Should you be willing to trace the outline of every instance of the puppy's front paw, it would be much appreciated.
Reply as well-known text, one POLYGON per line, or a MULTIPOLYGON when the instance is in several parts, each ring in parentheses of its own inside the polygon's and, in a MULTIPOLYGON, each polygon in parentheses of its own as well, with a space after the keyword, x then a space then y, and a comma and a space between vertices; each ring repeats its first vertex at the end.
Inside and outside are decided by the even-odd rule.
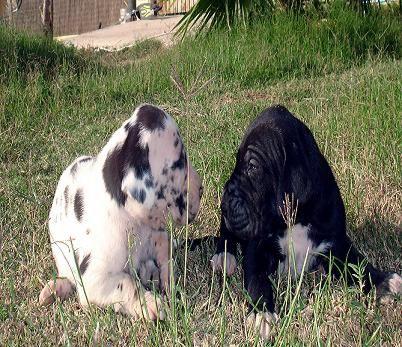
POLYGON ((251 312, 247 318, 247 326, 252 328, 259 333, 260 337, 265 340, 269 337, 274 326, 279 320, 279 319, 276 313, 264 312, 259 312, 257 313, 251 312))
POLYGON ((165 316, 165 314, 162 307, 162 303, 160 297, 157 296, 153 293, 147 290, 144 294, 145 303, 144 307, 147 311, 148 312, 144 312, 144 317, 152 321, 159 319, 160 320, 164 320, 165 316))
POLYGON ((226 254, 226 259, 225 258, 225 254, 223 251, 222 253, 216 254, 212 257, 211 262, 212 267, 215 272, 224 272, 225 260, 226 260, 226 276, 230 276, 235 272, 236 268, 237 265, 235 256, 228 252, 226 254))
POLYGON ((388 276, 377 288, 377 294, 379 298, 381 303, 385 303, 391 300, 393 300, 394 295, 401 295, 402 293, 402 278, 399 274, 393 273, 388 276))

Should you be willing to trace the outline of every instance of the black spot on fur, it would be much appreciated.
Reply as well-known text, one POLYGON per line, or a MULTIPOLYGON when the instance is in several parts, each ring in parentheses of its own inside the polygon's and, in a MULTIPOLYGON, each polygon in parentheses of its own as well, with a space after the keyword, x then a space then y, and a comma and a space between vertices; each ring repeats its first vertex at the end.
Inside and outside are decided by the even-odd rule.
POLYGON ((185 202, 183 196, 183 194, 181 194, 176 198, 175 202, 177 207, 178 207, 180 214, 181 215, 183 215, 183 213, 185 209, 185 202))
POLYGON ((72 175, 75 175, 77 171, 78 166, 78 162, 76 162, 76 164, 75 162, 73 166, 72 166, 70 171, 72 175))
POLYGON ((105 161, 103 169, 103 177, 105 185, 107 191, 116 202, 120 205, 124 205, 126 199, 126 195, 121 189, 121 185, 123 177, 123 171, 124 159, 121 149, 115 149, 110 153, 105 161))
POLYGON ((117 290, 118 288, 121 292, 123 289, 123 284, 121 283, 119 283, 117 287, 117 290))
POLYGON ((85 256, 79 266, 79 270, 82 276, 84 274, 87 269, 90 259, 91 255, 89 252, 89 254, 85 256))
POLYGON ((164 175, 164 176, 168 174, 168 170, 167 167, 164 167, 162 171, 162 175, 164 175))
POLYGON ((65 207, 65 213, 67 216, 68 211, 69 195, 69 188, 67 185, 64 190, 65 207))
POLYGON ((88 235, 90 234, 90 230, 88 228, 86 231, 87 236, 88 235))
POLYGON ((143 147, 140 143, 140 128, 138 124, 133 125, 129 124, 126 124, 128 133, 125 141, 121 147, 117 147, 109 153, 103 168, 103 176, 105 183, 106 190, 119 205, 124 205, 126 200, 126 194, 121 189, 121 184, 126 171, 131 168, 133 169, 137 179, 142 179, 147 172, 150 176, 149 154, 149 150, 148 146, 143 147))
POLYGON ((166 188, 167 187, 162 185, 156 193, 157 198, 158 200, 165 199, 165 193, 164 193, 166 188))
POLYGON ((91 156, 88 156, 84 157, 78 160, 79 163, 82 163, 92 160, 92 157, 91 156))
POLYGON ((184 168, 186 164, 187 159, 185 153, 183 146, 180 152, 179 158, 172 164, 171 169, 173 170, 178 169, 180 170, 184 168))
POLYGON ((84 211, 83 198, 83 194, 82 189, 78 189, 74 197, 74 210, 76 217, 78 221, 81 221, 84 211))
POLYGON ((80 163, 83 163, 88 161, 92 159, 92 157, 88 156, 86 157, 84 157, 75 162, 73 166, 72 166, 70 171, 72 175, 75 175, 77 171, 78 167, 79 162, 80 163))
POLYGON ((177 147, 179 143, 179 139, 177 137, 174 143, 174 147, 177 147))
POLYGON ((146 197, 146 191, 144 189, 140 189, 134 188, 132 192, 132 197, 136 200, 142 204, 145 201, 146 197))
POLYGON ((145 179, 145 185, 148 189, 149 188, 153 187, 154 183, 153 182, 153 178, 151 177, 149 177, 145 179))
POLYGON ((141 124, 143 128, 144 128, 150 131, 153 131, 157 129, 165 129, 165 122, 166 116, 164 112, 160 109, 152 105, 144 105, 140 107, 140 108, 137 114, 137 122, 141 124))

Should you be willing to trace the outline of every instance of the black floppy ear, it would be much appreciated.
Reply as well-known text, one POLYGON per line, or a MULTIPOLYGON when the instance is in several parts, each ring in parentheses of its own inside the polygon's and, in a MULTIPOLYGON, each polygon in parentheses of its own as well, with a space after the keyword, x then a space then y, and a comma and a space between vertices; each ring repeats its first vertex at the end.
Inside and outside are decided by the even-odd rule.
POLYGON ((125 154, 126 160, 125 165, 123 168, 123 178, 121 184, 121 189, 123 193, 142 204, 147 208, 151 208, 155 201, 154 179, 151 170, 149 159, 149 148, 147 144, 142 144, 139 124, 137 123, 127 128, 127 137, 125 142, 122 147, 122 150, 125 154))
POLYGON ((149 150, 148 145, 143 145, 140 141, 141 137, 140 132, 140 128, 138 124, 127 123, 124 128, 127 133, 127 137, 121 146, 117 146, 109 152, 104 164, 102 171, 106 189, 113 199, 120 205, 124 205, 128 194, 136 200, 144 200, 142 189, 148 188, 147 185, 152 175, 149 162, 149 150))
POLYGON ((127 137, 122 147, 122 151, 125 155, 125 165, 122 169, 130 168, 134 169, 136 178, 141 179, 145 176, 146 173, 150 174, 149 153, 149 149, 147 144, 143 145, 141 142, 140 126, 137 123, 133 125, 126 126, 127 133, 127 137))

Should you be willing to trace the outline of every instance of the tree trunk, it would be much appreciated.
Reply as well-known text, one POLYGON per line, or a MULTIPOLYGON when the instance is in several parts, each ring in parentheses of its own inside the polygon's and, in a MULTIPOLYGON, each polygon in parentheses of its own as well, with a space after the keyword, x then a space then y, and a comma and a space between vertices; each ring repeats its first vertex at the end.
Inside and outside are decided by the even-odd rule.
POLYGON ((42 24, 44 35, 49 38, 53 38, 53 0, 43 0, 43 5, 41 17, 42 21, 42 24))

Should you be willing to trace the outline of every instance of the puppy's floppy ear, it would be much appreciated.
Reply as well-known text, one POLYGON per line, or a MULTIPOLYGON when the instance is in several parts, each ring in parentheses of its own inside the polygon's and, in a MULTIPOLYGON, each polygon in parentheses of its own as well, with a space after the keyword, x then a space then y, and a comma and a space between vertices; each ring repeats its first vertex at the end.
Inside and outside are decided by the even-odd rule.
POLYGON ((147 208, 151 208, 155 201, 154 179, 151 170, 149 159, 149 149, 148 144, 143 144, 141 140, 142 135, 140 126, 137 124, 127 126, 127 137, 122 149, 125 154, 125 164, 122 170, 123 176, 121 184, 121 191, 147 208))

